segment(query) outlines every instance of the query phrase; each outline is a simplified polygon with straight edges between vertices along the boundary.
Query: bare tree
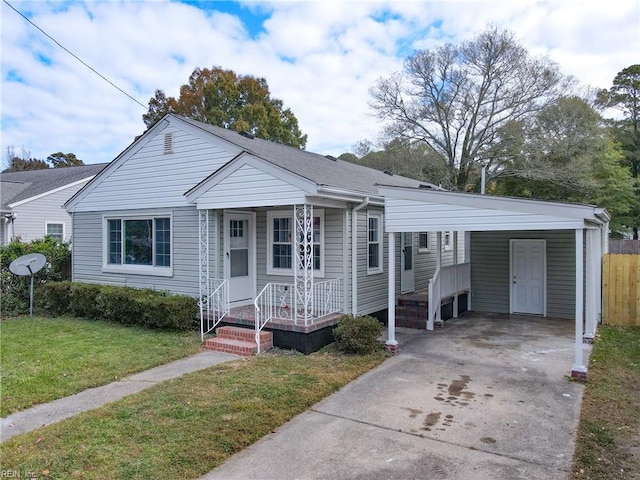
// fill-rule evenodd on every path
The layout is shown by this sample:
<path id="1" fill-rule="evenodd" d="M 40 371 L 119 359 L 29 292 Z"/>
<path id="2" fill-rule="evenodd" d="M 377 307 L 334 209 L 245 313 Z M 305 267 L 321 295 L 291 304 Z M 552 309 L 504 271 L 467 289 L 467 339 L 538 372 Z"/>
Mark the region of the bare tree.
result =
<path id="1" fill-rule="evenodd" d="M 405 60 L 404 71 L 379 80 L 371 90 L 371 105 L 378 117 L 388 121 L 385 131 L 389 138 L 402 138 L 421 144 L 440 161 L 449 174 L 447 187 L 464 190 L 483 165 L 487 167 L 490 176 L 498 175 L 513 152 L 501 133 L 512 124 L 525 121 L 561 95 L 572 81 L 560 74 L 558 65 L 546 57 L 533 57 L 520 45 L 511 32 L 490 27 L 476 37 L 459 45 L 447 44 L 433 50 L 418 51 Z"/>

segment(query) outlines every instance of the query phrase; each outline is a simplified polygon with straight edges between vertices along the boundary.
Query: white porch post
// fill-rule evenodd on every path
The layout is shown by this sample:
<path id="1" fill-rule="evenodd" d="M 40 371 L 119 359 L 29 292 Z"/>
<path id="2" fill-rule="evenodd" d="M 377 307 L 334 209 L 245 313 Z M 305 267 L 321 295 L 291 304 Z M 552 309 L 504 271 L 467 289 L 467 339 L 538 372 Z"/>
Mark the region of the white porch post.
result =
<path id="1" fill-rule="evenodd" d="M 398 343 L 395 338 L 395 232 L 389 232 L 388 235 L 388 317 L 387 340 L 384 347 L 389 351 L 397 353 Z"/>
<path id="2" fill-rule="evenodd" d="M 313 206 L 305 204 L 294 206 L 294 243 L 293 248 L 295 307 L 294 311 L 297 319 L 298 313 L 303 318 L 306 325 L 312 317 L 313 309 Z"/>
<path id="3" fill-rule="evenodd" d="M 584 229 L 576 229 L 575 232 L 575 344 L 574 363 L 571 374 L 573 378 L 580 379 L 585 379 L 587 371 L 583 358 L 583 290 L 584 261 L 583 252 L 584 244 L 583 235 Z"/>
<path id="4" fill-rule="evenodd" d="M 210 309 L 210 290 L 209 249 L 209 209 L 198 210 L 199 222 L 199 300 L 201 327 L 201 340 L 204 340 L 204 312 L 206 311 L 208 316 Z"/>

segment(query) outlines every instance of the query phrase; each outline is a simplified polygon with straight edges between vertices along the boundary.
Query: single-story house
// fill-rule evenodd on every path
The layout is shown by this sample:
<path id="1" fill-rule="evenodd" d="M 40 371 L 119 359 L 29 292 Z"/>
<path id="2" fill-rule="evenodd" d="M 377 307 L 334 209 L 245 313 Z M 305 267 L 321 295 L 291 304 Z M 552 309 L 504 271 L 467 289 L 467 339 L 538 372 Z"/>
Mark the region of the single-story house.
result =
<path id="1" fill-rule="evenodd" d="M 593 214 L 594 208 L 450 194 L 430 184 L 283 145 L 169 114 L 134 142 L 64 205 L 73 218 L 73 280 L 146 287 L 195 296 L 200 300 L 202 335 L 219 325 L 235 324 L 253 328 L 259 349 L 262 329 L 271 331 L 276 345 L 309 352 L 327 342 L 340 313 L 389 315 L 389 348 L 393 348 L 396 297 L 429 291 L 430 307 L 423 315 L 422 329 L 442 323 L 443 303 L 449 303 L 448 317 L 470 306 L 479 310 L 559 316 L 573 319 L 579 312 L 574 306 L 577 275 L 567 275 L 571 260 L 561 270 L 547 265 L 568 254 L 575 260 L 573 234 L 578 220 L 564 212 L 573 209 L 584 215 L 581 231 L 606 228 L 606 211 Z M 482 235 L 505 235 L 515 254 L 516 261 L 544 263 L 544 283 L 536 299 L 520 299 L 491 265 L 510 265 L 510 249 L 492 248 L 495 240 Z M 473 214 L 464 215 L 466 206 L 478 206 L 490 201 L 501 202 L 494 229 L 474 228 L 478 223 Z M 510 223 L 525 204 L 544 210 L 535 229 L 521 222 Z M 487 282 L 491 275 L 508 286 L 495 289 Z M 426 212 L 434 209 L 443 212 L 436 223 Z M 568 217 L 573 220 L 562 228 L 570 234 L 555 231 Z M 461 207 L 443 209 L 454 197 Z M 533 275 L 526 266 L 522 275 Z M 529 296 L 536 286 L 524 291 Z"/>
<path id="2" fill-rule="evenodd" d="M 27 242 L 49 235 L 61 241 L 69 241 L 71 237 L 71 217 L 62 206 L 92 178 L 103 169 L 106 164 L 94 164 L 83 166 L 10 172 L 0 174 L 1 217 L 0 222 L 0 244 L 6 244 L 19 237 L 22 241 Z"/>

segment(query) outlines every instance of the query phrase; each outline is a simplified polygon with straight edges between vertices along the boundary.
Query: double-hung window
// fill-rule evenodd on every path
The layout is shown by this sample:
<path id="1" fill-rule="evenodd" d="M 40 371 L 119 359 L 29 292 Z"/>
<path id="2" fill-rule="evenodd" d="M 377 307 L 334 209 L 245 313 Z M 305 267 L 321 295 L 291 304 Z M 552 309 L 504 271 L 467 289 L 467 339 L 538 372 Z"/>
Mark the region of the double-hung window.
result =
<path id="1" fill-rule="evenodd" d="M 145 217 L 105 218 L 106 235 L 105 244 L 105 270 L 163 275 L 170 274 L 172 262 L 171 249 L 171 216 L 154 216 Z"/>
<path id="2" fill-rule="evenodd" d="M 429 232 L 418 232 L 418 253 L 425 253 L 431 251 L 431 237 Z"/>
<path id="3" fill-rule="evenodd" d="M 268 237 L 267 272 L 274 275 L 281 274 L 292 275 L 294 271 L 294 249 L 295 221 L 293 212 L 289 211 L 267 211 Z M 313 254 L 312 261 L 314 274 L 320 277 L 324 276 L 324 210 L 314 209 L 312 228 L 312 248 Z"/>
<path id="4" fill-rule="evenodd" d="M 370 274 L 383 273 L 383 236 L 382 231 L 383 225 L 381 213 L 373 213 L 369 212 L 367 216 L 367 273 Z"/>
<path id="5" fill-rule="evenodd" d="M 46 222 L 45 229 L 45 234 L 55 240 L 60 242 L 64 242 L 64 223 L 52 223 Z"/>

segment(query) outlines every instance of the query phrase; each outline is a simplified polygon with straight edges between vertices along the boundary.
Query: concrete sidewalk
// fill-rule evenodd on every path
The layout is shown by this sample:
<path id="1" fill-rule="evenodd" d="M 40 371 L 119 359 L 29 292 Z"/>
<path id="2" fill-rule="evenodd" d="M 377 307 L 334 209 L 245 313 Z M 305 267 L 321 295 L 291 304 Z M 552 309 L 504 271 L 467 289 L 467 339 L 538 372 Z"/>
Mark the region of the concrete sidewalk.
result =
<path id="1" fill-rule="evenodd" d="M 566 479 L 571 467 L 584 385 L 568 381 L 573 359 L 573 321 L 517 316 L 480 316 L 472 314 L 446 322 L 445 326 L 432 332 L 420 331 L 399 334 L 400 353 L 359 378 L 236 455 L 201 479 L 210 480 L 270 480 L 305 479 L 380 480 L 384 479 L 531 480 Z M 591 346 L 585 346 L 586 359 Z"/>
<path id="2" fill-rule="evenodd" d="M 20 434 L 28 432 L 40 427 L 55 423 L 85 411 L 91 410 L 124 397 L 141 391 L 163 381 L 178 377 L 184 374 L 204 369 L 222 363 L 243 358 L 232 354 L 210 351 L 203 351 L 194 355 L 129 376 L 107 385 L 89 389 L 74 395 L 35 406 L 0 419 L 0 443 Z"/>

